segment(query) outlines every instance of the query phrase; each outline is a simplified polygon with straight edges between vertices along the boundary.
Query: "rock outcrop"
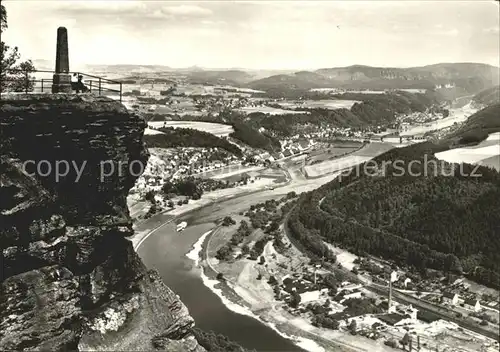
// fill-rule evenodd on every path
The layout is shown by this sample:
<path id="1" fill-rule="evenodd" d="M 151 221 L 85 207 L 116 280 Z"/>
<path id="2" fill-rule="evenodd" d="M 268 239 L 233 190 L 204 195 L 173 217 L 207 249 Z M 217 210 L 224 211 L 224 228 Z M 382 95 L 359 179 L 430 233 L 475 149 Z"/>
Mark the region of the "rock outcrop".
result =
<path id="1" fill-rule="evenodd" d="M 204 351 L 190 333 L 194 323 L 185 306 L 169 288 L 164 285 L 157 274 L 146 269 L 127 239 L 133 232 L 126 202 L 127 194 L 147 162 L 148 153 L 141 139 L 147 123 L 138 116 L 130 113 L 119 103 L 108 98 L 89 95 L 44 95 L 30 94 L 26 95 L 2 95 L 0 111 L 0 248 L 0 328 L 0 350 L 133 350 Z"/>

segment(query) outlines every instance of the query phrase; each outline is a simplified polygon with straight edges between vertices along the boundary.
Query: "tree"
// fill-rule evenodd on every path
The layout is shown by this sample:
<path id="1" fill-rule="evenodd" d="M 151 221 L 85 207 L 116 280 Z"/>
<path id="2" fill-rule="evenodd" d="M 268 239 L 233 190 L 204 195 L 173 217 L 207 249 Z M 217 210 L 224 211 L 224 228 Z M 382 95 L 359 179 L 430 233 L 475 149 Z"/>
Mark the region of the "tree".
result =
<path id="1" fill-rule="evenodd" d="M 337 280 L 333 274 L 329 273 L 323 277 L 324 284 L 329 288 L 332 289 L 337 289 L 338 284 Z"/>
<path id="2" fill-rule="evenodd" d="M 410 342 L 411 338 L 409 334 L 407 333 L 406 333 L 400 342 L 403 346 L 403 350 L 407 349 L 406 348 L 406 344 L 407 346 Z"/>
<path id="3" fill-rule="evenodd" d="M 218 273 L 216 277 L 218 281 L 219 280 L 223 280 L 224 278 L 223 274 L 222 273 Z"/>
<path id="4" fill-rule="evenodd" d="M 216 258 L 219 260 L 226 260 L 230 259 L 232 254 L 232 249 L 227 245 L 225 245 L 218 249 L 218 250 L 216 253 Z"/>
<path id="5" fill-rule="evenodd" d="M 32 72 L 34 72 L 35 68 L 31 60 L 29 60 L 22 62 L 18 62 L 21 56 L 17 47 L 11 48 L 4 42 L 0 41 L 0 92 L 9 91 L 19 92 L 26 91 L 33 91 L 34 86 Z M 7 13 L 4 5 L 0 5 L 0 17 L 1 21 L 0 26 L 0 33 L 2 33 L 8 28 L 7 23 Z"/>
<path id="6" fill-rule="evenodd" d="M 390 339 L 385 341 L 384 344 L 393 348 L 397 348 L 397 342 L 393 339 L 392 338 Z"/>
<path id="7" fill-rule="evenodd" d="M 250 228 L 248 222 L 244 220 L 241 220 L 240 225 L 240 230 L 247 235 L 251 234 L 250 233 Z"/>
<path id="8" fill-rule="evenodd" d="M 0 5 L 0 32 L 2 32 L 4 31 L 8 28 L 7 23 L 7 14 L 4 5 Z"/>
<path id="9" fill-rule="evenodd" d="M 173 208 L 174 208 L 174 203 L 171 199 L 168 203 L 168 207 Z"/>

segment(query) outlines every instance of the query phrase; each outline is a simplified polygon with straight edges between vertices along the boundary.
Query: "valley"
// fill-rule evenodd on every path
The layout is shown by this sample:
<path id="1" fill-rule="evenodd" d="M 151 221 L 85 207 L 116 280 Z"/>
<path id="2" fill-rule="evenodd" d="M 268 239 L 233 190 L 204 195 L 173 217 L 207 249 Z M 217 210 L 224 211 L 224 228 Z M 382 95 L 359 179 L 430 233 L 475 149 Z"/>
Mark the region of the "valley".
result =
<path id="1" fill-rule="evenodd" d="M 498 352 L 500 344 L 500 90 L 498 1 L 476 2 L 312 1 L 46 1 L 42 2 L 3 1 L 0 6 L 1 58 L 0 103 L 0 351 L 314 352 Z"/>
<path id="2" fill-rule="evenodd" d="M 337 291 L 349 296 L 351 291 L 343 289 L 337 277 L 342 277 L 351 285 L 360 285 L 361 301 L 375 299 L 374 303 L 383 304 L 388 292 L 384 274 L 375 276 L 372 272 L 373 260 L 348 252 L 346 248 L 334 247 L 323 241 L 323 247 L 332 250 L 339 266 L 324 263 L 319 267 L 308 259 L 309 254 L 315 259 L 315 248 L 300 240 L 288 228 L 287 217 L 281 220 L 263 220 L 262 225 L 253 224 L 254 218 L 249 211 L 258 203 L 265 207 L 260 210 L 266 212 L 268 204 L 294 204 L 293 197 L 286 201 L 289 195 L 312 191 L 335 181 L 339 174 L 393 150 L 406 149 L 419 144 L 425 145 L 425 140 L 403 141 L 398 137 L 384 137 L 385 141 L 376 140 L 366 143 L 366 137 L 345 136 L 343 141 L 325 143 L 327 139 L 321 137 L 302 153 L 254 166 L 227 167 L 204 174 L 213 179 L 224 179 L 254 172 L 253 182 L 223 191 L 207 192 L 201 199 L 147 220 L 138 220 L 136 227 L 140 229 L 151 221 L 162 224 L 159 216 L 166 216 L 167 222 L 187 221 L 190 227 L 204 226 L 204 232 L 199 234 L 190 258 L 195 262 L 190 270 L 200 270 L 203 281 L 224 303 L 231 311 L 252 316 L 266 324 L 277 328 L 279 332 L 299 346 L 311 351 L 327 351 L 331 350 L 362 351 L 369 350 L 390 351 L 392 342 L 403 339 L 410 326 L 415 344 L 417 335 L 421 351 L 432 351 L 437 342 L 440 346 L 459 346 L 465 338 L 470 341 L 465 350 L 494 350 L 499 344 L 492 338 L 497 335 L 498 325 L 490 324 L 485 328 L 480 327 L 479 321 L 457 319 L 458 315 L 471 315 L 471 310 L 460 308 L 441 308 L 439 301 L 434 300 L 443 294 L 438 290 L 449 290 L 441 287 L 419 296 L 416 289 L 408 291 L 400 286 L 393 292 L 393 298 L 397 303 L 395 310 L 387 315 L 379 307 L 366 315 L 363 310 L 356 312 L 357 332 L 353 336 L 350 326 L 353 320 L 347 314 L 335 329 L 321 327 L 323 323 L 315 322 L 316 306 L 335 316 L 350 310 L 336 300 L 339 294 L 332 295 L 330 286 L 321 283 L 316 290 L 311 275 L 324 279 L 331 274 L 335 277 Z M 307 291 L 302 295 L 305 302 L 293 307 L 284 290 L 276 297 L 277 285 L 286 285 L 287 277 L 300 278 L 313 287 L 309 289 L 315 298 L 307 298 Z M 232 255 L 225 259 L 218 258 L 218 251 L 233 240 L 236 228 L 242 221 L 252 223 L 250 236 L 231 250 Z M 268 184 L 259 184 L 258 173 L 264 172 L 268 166 L 285 172 L 286 180 L 269 189 Z M 459 109 L 450 109 L 450 119 L 457 130 L 466 128 L 464 122 L 475 110 L 466 104 Z M 409 304 L 418 309 L 417 320 L 407 320 L 403 328 L 389 324 L 385 316 L 403 315 Z M 132 241 L 136 249 L 148 243 L 151 230 L 138 230 Z M 482 150 L 489 146 L 492 153 L 496 142 L 496 133 L 477 146 L 468 148 Z M 177 236 L 163 226 L 155 236 Z M 460 158 L 462 148 L 435 154 L 440 160 L 443 153 L 453 153 Z M 230 334 L 231 338 L 250 348 L 252 344 L 239 339 L 238 334 Z M 227 228 L 221 221 L 229 216 L 236 224 Z M 491 308 L 491 319 L 498 322 L 498 307 Z M 252 255 L 252 248 L 265 239 L 264 246 Z M 446 122 L 431 131 L 446 131 Z M 245 246 L 250 249 L 250 257 L 246 257 L 242 250 Z M 379 265 L 387 272 L 387 265 L 382 260 Z M 189 302 L 189 294 L 184 292 L 184 298 Z M 469 159 L 454 159 L 455 163 Z M 148 255 L 144 254 L 143 259 L 148 262 Z M 282 248 L 277 251 L 277 242 Z M 328 288 L 326 293 L 321 287 Z"/>

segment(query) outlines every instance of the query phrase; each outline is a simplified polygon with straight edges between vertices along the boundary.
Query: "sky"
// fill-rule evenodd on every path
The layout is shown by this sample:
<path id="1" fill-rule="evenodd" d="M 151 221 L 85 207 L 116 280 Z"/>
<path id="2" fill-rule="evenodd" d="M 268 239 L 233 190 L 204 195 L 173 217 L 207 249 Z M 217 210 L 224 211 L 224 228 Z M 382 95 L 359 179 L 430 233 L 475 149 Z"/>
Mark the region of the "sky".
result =
<path id="1" fill-rule="evenodd" d="M 499 2 L 487 0 L 460 1 L 456 0 L 436 1 L 355 1 L 256 1 L 248 2 L 226 1 L 138 1 L 8 0 L 2 2 L 7 10 L 8 29 L 1 36 L 8 45 L 18 46 L 24 58 L 54 60 L 57 28 L 64 25 L 68 30 L 70 67 L 85 64 L 140 64 L 164 65 L 177 68 L 195 66 L 211 68 L 286 69 L 311 69 L 346 66 L 357 64 L 385 67 L 409 67 L 444 62 L 478 62 L 499 66 L 500 37 L 499 30 Z"/>

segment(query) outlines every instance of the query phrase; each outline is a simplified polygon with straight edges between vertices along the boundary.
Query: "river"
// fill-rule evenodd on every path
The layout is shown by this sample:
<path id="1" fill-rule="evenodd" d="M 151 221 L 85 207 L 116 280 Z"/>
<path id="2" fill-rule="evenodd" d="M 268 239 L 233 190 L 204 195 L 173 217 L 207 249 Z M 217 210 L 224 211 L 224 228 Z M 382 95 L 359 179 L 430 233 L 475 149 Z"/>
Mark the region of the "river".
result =
<path id="1" fill-rule="evenodd" d="M 190 226 L 180 234 L 176 232 L 174 223 L 167 224 L 156 231 L 139 247 L 138 253 L 148 268 L 156 268 L 159 272 L 166 285 L 177 293 L 188 308 L 191 315 L 196 322 L 196 326 L 207 331 L 212 330 L 223 335 L 245 347 L 259 351 L 304 351 L 289 340 L 281 336 L 271 328 L 251 317 L 238 314 L 228 309 L 222 302 L 220 298 L 204 285 L 200 274 L 200 270 L 186 255 L 202 235 L 214 227 L 214 222 L 205 222 Z"/>

